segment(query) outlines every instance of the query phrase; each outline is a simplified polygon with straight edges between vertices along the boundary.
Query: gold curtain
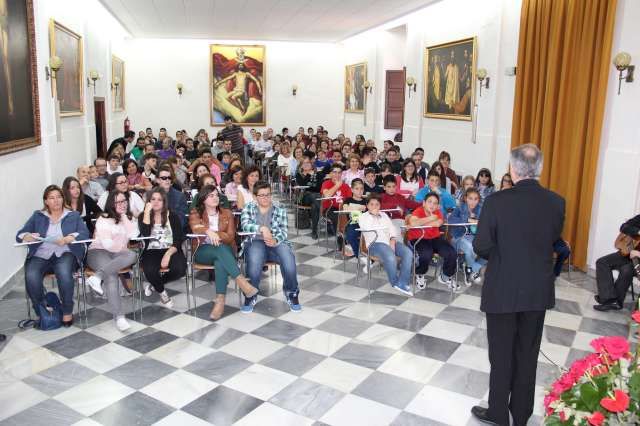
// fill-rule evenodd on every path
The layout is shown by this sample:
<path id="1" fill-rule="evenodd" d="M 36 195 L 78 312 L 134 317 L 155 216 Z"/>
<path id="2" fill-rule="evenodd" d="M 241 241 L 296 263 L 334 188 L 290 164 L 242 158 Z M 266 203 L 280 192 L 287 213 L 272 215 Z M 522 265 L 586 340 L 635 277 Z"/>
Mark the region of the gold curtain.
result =
<path id="1" fill-rule="evenodd" d="M 563 235 L 572 247 L 572 264 L 585 269 L 591 211 L 605 103 L 608 75 L 612 68 L 610 59 L 617 0 L 523 0 L 521 13 L 519 47 L 512 133 L 512 147 L 527 143 L 533 143 L 540 147 L 546 157 L 540 183 L 566 198 L 566 216 Z"/>

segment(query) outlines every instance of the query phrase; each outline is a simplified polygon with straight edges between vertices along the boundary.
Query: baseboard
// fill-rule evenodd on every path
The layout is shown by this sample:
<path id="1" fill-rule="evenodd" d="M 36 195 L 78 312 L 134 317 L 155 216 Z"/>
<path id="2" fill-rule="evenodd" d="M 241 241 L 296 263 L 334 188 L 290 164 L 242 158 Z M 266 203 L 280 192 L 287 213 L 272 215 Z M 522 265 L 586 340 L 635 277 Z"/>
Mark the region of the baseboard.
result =
<path id="1" fill-rule="evenodd" d="M 11 277 L 4 282 L 5 283 L 0 284 L 0 299 L 4 298 L 16 285 L 24 285 L 24 268 L 22 265 Z"/>

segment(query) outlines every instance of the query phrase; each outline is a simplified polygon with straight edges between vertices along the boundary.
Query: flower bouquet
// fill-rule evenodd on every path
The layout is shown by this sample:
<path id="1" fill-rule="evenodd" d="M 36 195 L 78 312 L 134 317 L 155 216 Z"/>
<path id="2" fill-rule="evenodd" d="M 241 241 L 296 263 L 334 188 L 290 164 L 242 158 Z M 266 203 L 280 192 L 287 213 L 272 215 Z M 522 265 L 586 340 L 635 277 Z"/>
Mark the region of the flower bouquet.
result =
<path id="1" fill-rule="evenodd" d="M 545 425 L 602 426 L 640 425 L 640 372 L 638 364 L 638 351 L 634 355 L 630 351 L 630 345 L 626 338 L 618 336 L 596 338 L 590 343 L 596 352 L 574 362 L 569 369 L 553 384 L 544 399 L 545 417 Z M 640 312 L 636 311 L 633 316 L 640 322 Z"/>

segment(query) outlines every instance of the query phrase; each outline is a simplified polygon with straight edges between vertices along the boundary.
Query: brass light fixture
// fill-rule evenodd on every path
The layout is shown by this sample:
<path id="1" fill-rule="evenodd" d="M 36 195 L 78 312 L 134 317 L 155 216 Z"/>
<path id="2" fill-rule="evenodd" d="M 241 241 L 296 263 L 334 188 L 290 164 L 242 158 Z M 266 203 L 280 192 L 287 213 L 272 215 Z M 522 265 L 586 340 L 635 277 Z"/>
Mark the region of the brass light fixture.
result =
<path id="1" fill-rule="evenodd" d="M 371 94 L 373 89 L 373 85 L 370 81 L 366 80 L 363 84 L 363 88 L 364 88 L 366 92 L 367 90 L 369 94 Z"/>
<path id="2" fill-rule="evenodd" d="M 93 87 L 94 93 L 95 95 L 96 86 L 96 82 L 100 77 L 99 73 L 95 70 L 90 70 L 89 72 L 89 76 L 87 77 L 87 81 L 88 87 L 94 86 Z"/>
<path id="3" fill-rule="evenodd" d="M 177 87 L 178 92 L 179 96 L 181 96 L 183 92 L 183 89 L 184 87 L 182 83 L 177 83 L 176 87 Z"/>
<path id="4" fill-rule="evenodd" d="M 416 92 L 417 84 L 417 82 L 415 78 L 411 76 L 410 76 L 406 78 L 406 83 L 409 89 L 409 99 L 410 97 L 411 90 L 413 90 L 413 92 Z"/>
<path id="5" fill-rule="evenodd" d="M 297 95 L 298 86 L 297 84 L 293 84 L 292 87 L 292 95 L 295 96 Z"/>
<path id="6" fill-rule="evenodd" d="M 628 83 L 633 82 L 633 77 L 635 66 L 631 64 L 631 55 L 626 52 L 619 52 L 615 57 L 613 63 L 616 68 L 619 72 L 619 79 L 618 96 L 621 92 L 621 84 L 623 80 Z M 626 70 L 626 74 L 622 74 L 625 72 Z"/>
<path id="7" fill-rule="evenodd" d="M 46 80 L 53 79 L 57 78 L 56 77 L 56 73 L 61 69 L 63 65 L 63 61 L 60 57 L 56 56 L 52 56 L 49 60 L 49 65 L 45 67 L 46 76 Z"/>
<path id="8" fill-rule="evenodd" d="M 487 70 L 483 68 L 479 68 L 477 71 L 476 75 L 478 80 L 479 80 L 479 88 L 480 86 L 479 93 L 481 97 L 482 95 L 482 88 L 488 89 L 489 88 L 490 78 L 488 75 Z"/>
<path id="9" fill-rule="evenodd" d="M 116 94 L 117 95 L 119 84 L 120 86 L 121 81 L 119 77 L 117 76 L 113 78 L 113 81 L 111 85 L 112 90 L 114 90 Z"/>

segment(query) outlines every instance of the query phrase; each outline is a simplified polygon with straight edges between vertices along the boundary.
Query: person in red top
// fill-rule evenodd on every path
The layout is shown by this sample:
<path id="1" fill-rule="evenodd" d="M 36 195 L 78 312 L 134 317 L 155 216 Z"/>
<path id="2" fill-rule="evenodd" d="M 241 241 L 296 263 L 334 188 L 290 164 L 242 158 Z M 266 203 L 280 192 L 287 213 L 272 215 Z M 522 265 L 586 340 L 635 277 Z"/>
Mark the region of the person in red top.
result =
<path id="1" fill-rule="evenodd" d="M 333 165 L 328 177 L 322 184 L 320 192 L 321 192 L 323 198 L 334 197 L 334 199 L 322 201 L 322 211 L 328 210 L 325 217 L 328 217 L 332 224 L 337 224 L 337 215 L 335 212 L 340 209 L 340 205 L 344 202 L 344 200 L 352 196 L 352 193 L 350 187 L 342 181 L 342 167 L 338 165 Z M 331 236 L 335 233 L 335 229 L 330 229 Z"/>
<path id="2" fill-rule="evenodd" d="M 392 220 L 398 220 L 396 219 L 404 220 L 406 213 L 421 206 L 421 203 L 406 198 L 402 195 L 396 192 L 397 187 L 395 176 L 390 174 L 384 177 L 383 182 L 384 192 L 381 198 L 381 210 L 398 209 L 390 212 L 386 212 Z"/>
<path id="3" fill-rule="evenodd" d="M 444 222 L 439 203 L 440 199 L 437 193 L 429 193 L 424 200 L 422 206 L 413 211 L 407 218 L 407 225 L 412 226 L 430 226 L 429 228 L 419 229 L 409 229 L 408 238 L 418 255 L 418 263 L 416 267 L 416 286 L 423 290 L 426 286 L 426 280 L 425 276 L 434 253 L 443 258 L 443 265 L 441 274 L 439 274 L 438 281 L 455 290 L 461 288 L 452 278 L 456 270 L 456 251 L 440 234 L 439 228 Z M 421 236 L 422 240 L 416 242 Z"/>

